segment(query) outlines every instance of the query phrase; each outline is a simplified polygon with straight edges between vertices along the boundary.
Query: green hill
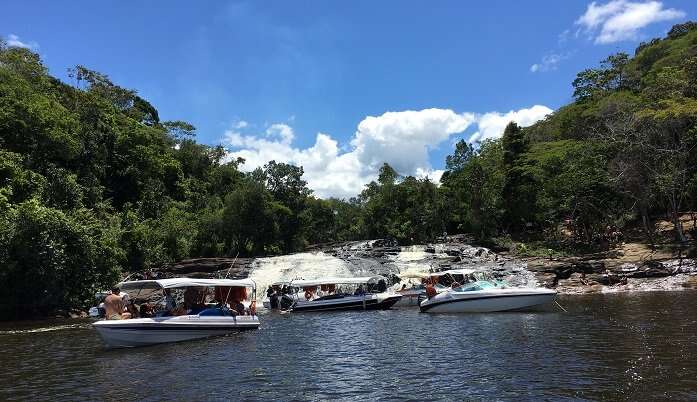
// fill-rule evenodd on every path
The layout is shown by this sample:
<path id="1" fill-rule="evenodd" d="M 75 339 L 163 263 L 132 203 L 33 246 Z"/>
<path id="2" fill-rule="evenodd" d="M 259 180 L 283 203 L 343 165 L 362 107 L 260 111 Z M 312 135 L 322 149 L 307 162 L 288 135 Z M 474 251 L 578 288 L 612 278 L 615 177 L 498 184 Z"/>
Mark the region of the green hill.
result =
<path id="1" fill-rule="evenodd" d="M 477 151 L 461 142 L 443 180 L 445 193 L 457 204 L 450 228 L 475 232 L 483 236 L 507 233 L 522 235 L 533 233 L 536 238 L 554 242 L 593 247 L 606 242 L 630 223 L 641 222 L 648 240 L 654 242 L 653 218 L 668 214 L 673 222 L 676 240 L 683 242 L 689 240 L 677 218 L 682 210 L 695 210 L 697 199 L 697 127 L 697 24 L 689 22 L 674 26 L 665 39 L 655 39 L 638 47 L 633 57 L 623 53 L 612 55 L 601 62 L 599 67 L 581 71 L 573 83 L 575 100 L 533 126 L 521 129 L 514 124 L 508 125 L 502 139 L 485 143 Z"/>

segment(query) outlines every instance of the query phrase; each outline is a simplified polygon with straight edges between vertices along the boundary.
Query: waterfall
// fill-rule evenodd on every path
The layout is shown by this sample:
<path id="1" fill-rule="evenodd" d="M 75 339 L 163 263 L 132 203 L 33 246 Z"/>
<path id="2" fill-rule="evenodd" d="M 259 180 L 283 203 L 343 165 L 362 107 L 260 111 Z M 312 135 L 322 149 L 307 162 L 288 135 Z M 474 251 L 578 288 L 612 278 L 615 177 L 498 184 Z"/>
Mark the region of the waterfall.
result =
<path id="1" fill-rule="evenodd" d="M 325 277 L 338 277 L 353 276 L 348 264 L 344 261 L 336 257 L 321 252 L 311 253 L 307 252 L 266 258 L 258 258 L 253 262 L 251 272 L 249 277 L 255 281 L 257 285 L 258 297 L 262 298 L 265 293 L 268 286 L 275 282 L 284 281 L 288 281 L 301 278 L 308 279 L 313 279 Z"/>

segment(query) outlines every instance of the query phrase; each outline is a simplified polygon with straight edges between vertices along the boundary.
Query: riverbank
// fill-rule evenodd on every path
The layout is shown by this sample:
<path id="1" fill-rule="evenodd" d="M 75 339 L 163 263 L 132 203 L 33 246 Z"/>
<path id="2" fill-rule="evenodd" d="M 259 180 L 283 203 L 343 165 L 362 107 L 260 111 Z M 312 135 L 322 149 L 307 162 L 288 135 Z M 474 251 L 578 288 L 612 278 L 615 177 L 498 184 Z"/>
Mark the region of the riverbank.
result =
<path id="1" fill-rule="evenodd" d="M 697 261 L 692 258 L 684 258 L 669 247 L 661 247 L 653 249 L 647 244 L 629 242 L 621 244 L 607 252 L 565 257 L 526 257 L 520 258 L 543 286 L 554 288 L 561 293 L 587 293 L 633 291 L 662 290 L 697 289 Z"/>
<path id="2" fill-rule="evenodd" d="M 488 270 L 519 285 L 535 284 L 554 289 L 563 294 L 664 290 L 697 289 L 697 260 L 690 258 L 682 258 L 669 247 L 658 247 L 654 249 L 645 244 L 634 242 L 622 243 L 607 252 L 558 257 L 519 256 L 504 249 L 493 251 L 489 248 L 473 245 L 467 236 L 457 235 L 444 238 L 440 242 L 402 247 L 389 239 L 380 239 L 326 244 L 310 247 L 306 252 L 283 256 L 256 258 L 204 258 L 184 260 L 161 268 L 156 274 L 165 277 L 175 276 L 244 278 L 267 264 L 275 265 L 279 275 L 309 275 L 303 267 L 319 263 L 314 257 L 317 253 L 340 260 L 346 264 L 350 272 L 385 275 L 395 281 L 399 281 L 398 274 L 407 270 L 418 271 L 437 271 L 460 268 L 480 268 Z M 323 272 L 322 267 L 312 266 L 312 276 Z M 333 275 L 327 265 L 326 275 Z M 267 278 L 274 281 L 281 278 Z"/>

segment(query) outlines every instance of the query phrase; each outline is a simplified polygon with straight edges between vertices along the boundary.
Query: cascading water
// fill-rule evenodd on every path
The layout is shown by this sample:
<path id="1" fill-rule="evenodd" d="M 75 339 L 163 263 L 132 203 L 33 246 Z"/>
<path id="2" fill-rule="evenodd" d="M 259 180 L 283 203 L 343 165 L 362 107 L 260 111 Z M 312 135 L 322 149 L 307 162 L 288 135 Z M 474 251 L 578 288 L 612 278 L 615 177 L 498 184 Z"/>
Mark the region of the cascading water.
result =
<path id="1" fill-rule="evenodd" d="M 513 286 L 536 286 L 537 282 L 533 274 L 527 270 L 525 264 L 511 260 L 503 260 L 486 248 L 457 244 L 418 245 L 402 247 L 397 252 L 393 247 L 383 248 L 376 246 L 376 240 L 352 244 L 326 252 L 309 252 L 273 257 L 256 259 L 253 263 L 249 277 L 257 282 L 258 296 L 262 298 L 268 286 L 276 282 L 290 281 L 294 279 L 313 279 L 329 277 L 343 277 L 377 275 L 382 275 L 394 278 L 392 274 L 405 273 L 424 273 L 449 269 L 470 268 L 491 272 L 497 277 L 507 281 Z M 415 275 L 411 282 L 418 281 Z M 401 287 L 400 283 L 394 287 Z"/>
<path id="2" fill-rule="evenodd" d="M 320 252 L 314 253 L 302 253 L 273 257 L 256 259 L 253 263 L 251 272 L 249 277 L 257 283 L 257 292 L 265 292 L 268 286 L 275 282 L 284 281 L 288 281 L 301 278 L 306 279 L 313 279 L 325 277 L 332 277 L 353 276 L 348 263 L 339 258 Z"/>

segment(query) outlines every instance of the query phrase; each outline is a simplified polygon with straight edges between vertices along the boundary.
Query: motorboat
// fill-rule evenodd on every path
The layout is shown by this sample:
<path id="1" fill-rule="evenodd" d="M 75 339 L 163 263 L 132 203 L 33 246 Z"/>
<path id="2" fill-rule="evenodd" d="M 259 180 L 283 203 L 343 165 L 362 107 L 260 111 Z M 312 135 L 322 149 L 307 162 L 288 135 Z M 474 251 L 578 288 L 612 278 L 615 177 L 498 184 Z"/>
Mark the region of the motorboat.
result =
<path id="1" fill-rule="evenodd" d="M 441 292 L 433 292 L 431 296 L 420 302 L 420 312 L 437 313 L 463 313 L 496 312 L 526 309 L 552 302 L 555 298 L 557 292 L 551 289 L 536 287 L 512 287 L 502 281 L 495 280 L 489 273 L 472 270 L 450 270 L 431 274 L 431 282 L 442 281 L 450 284 L 450 288 Z"/>
<path id="2" fill-rule="evenodd" d="M 92 324 L 108 347 L 131 347 L 189 340 L 223 335 L 240 330 L 259 328 L 260 323 L 256 313 L 256 283 L 252 280 L 173 278 L 168 279 L 129 281 L 116 285 L 129 295 L 132 302 L 160 309 L 151 316 L 127 319 L 101 320 Z M 175 299 L 185 299 L 174 311 L 165 310 L 160 306 L 166 292 Z M 188 305 L 186 299 L 191 293 L 196 299 L 195 303 Z"/>
<path id="3" fill-rule="evenodd" d="M 381 276 L 368 277 L 330 278 L 308 280 L 304 279 L 296 279 L 284 284 L 285 293 L 280 295 L 272 294 L 264 301 L 264 305 L 270 308 L 278 308 L 295 312 L 312 311 L 361 310 L 384 310 L 390 308 L 401 299 L 402 295 L 387 291 L 387 279 Z M 272 297 L 280 297 L 279 303 L 274 306 Z M 284 306 L 285 300 L 290 300 L 290 304 Z"/>

